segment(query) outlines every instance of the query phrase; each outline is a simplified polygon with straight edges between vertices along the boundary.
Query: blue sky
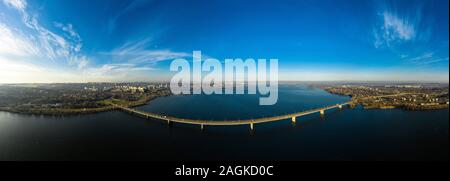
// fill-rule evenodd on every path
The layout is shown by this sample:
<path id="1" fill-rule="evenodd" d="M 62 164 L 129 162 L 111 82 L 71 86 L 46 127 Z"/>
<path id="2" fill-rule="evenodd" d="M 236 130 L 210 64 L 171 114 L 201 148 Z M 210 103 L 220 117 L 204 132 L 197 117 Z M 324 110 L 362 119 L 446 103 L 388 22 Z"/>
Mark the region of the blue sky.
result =
<path id="1" fill-rule="evenodd" d="M 121 1 L 107 0 L 45 0 L 1 0 L 0 7 L 0 83 L 29 82 L 77 82 L 100 81 L 138 81 L 169 80 L 172 74 L 169 70 L 170 61 L 176 58 L 191 59 L 192 51 L 201 50 L 204 57 L 211 57 L 221 60 L 228 58 L 279 58 L 279 80 L 361 80 L 416 81 L 449 82 L 448 0 L 429 0 L 425 1 L 401 0 L 390 1 L 340 0 L 277 1 L 233 0 L 170 0 L 166 1 L 126 0 Z"/>

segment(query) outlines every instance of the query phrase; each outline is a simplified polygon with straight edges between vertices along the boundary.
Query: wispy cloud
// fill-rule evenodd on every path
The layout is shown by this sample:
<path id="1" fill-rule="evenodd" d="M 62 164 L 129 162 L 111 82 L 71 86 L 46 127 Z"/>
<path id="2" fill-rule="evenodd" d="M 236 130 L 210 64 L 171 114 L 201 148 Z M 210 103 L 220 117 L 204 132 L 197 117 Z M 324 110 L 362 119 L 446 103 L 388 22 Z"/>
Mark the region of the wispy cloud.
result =
<path id="1" fill-rule="evenodd" d="M 405 54 L 401 54 L 400 57 L 401 58 L 403 59 L 408 57 L 410 55 Z"/>
<path id="2" fill-rule="evenodd" d="M 34 56 L 39 54 L 39 50 L 33 42 L 28 40 L 25 36 L 17 34 L 7 26 L 0 23 L 0 56 L 6 56 L 10 57 L 12 56 L 19 57 L 23 57 Z"/>
<path id="3" fill-rule="evenodd" d="M 87 57 L 85 56 L 72 56 L 70 57 L 69 58 L 69 65 L 75 65 L 78 69 L 82 69 L 86 67 L 89 63 L 89 61 Z"/>
<path id="4" fill-rule="evenodd" d="M 448 61 L 449 59 L 448 57 L 444 58 L 436 56 L 435 55 L 433 52 L 428 52 L 423 54 L 412 58 L 406 59 L 407 62 L 416 65 L 426 65 L 430 64 L 444 61 Z"/>
<path id="5" fill-rule="evenodd" d="M 67 33 L 66 37 L 71 40 L 73 41 L 73 42 L 70 47 L 72 51 L 76 52 L 80 52 L 80 51 L 82 47 L 82 41 L 81 37 L 74 29 L 72 24 L 69 24 L 71 23 L 65 25 L 61 23 L 55 22 L 55 26 L 59 28 L 63 31 Z"/>
<path id="6" fill-rule="evenodd" d="M 122 63 L 124 64 L 105 64 L 99 67 L 95 68 L 89 68 L 85 73 L 92 75 L 98 75 L 96 76 L 105 75 L 113 75 L 122 74 L 133 73 L 137 71 L 143 71 L 152 70 L 156 70 L 155 68 L 151 67 L 143 67 L 132 64 Z"/>
<path id="7" fill-rule="evenodd" d="M 163 61 L 167 60 L 171 60 L 179 58 L 183 58 L 191 56 L 190 54 L 182 52 L 175 52 L 170 50 L 164 49 L 157 49 L 159 50 L 151 49 L 146 49 L 152 41 L 149 39 L 145 39 L 140 41 L 134 42 L 129 42 L 118 48 L 114 49 L 110 52 L 105 54 L 111 55 L 113 60 L 116 62 L 124 62 L 136 64 L 154 64 Z"/>
<path id="8" fill-rule="evenodd" d="M 402 9 L 402 11 L 394 11 L 399 9 L 392 3 L 385 3 L 378 13 L 378 22 L 373 30 L 374 42 L 375 48 L 386 48 L 399 57 L 401 61 L 414 66 L 419 67 L 445 61 L 448 61 L 448 53 L 447 55 L 440 53 L 440 49 L 435 46 L 431 46 L 429 41 L 430 37 L 431 27 L 430 21 L 423 21 L 422 8 L 419 4 L 406 9 Z"/>
<path id="9" fill-rule="evenodd" d="M 384 12 L 383 15 L 384 23 L 385 37 L 391 39 L 410 40 L 414 38 L 415 34 L 415 32 L 414 25 L 406 19 L 402 19 L 394 15 L 389 12 Z"/>
<path id="10" fill-rule="evenodd" d="M 8 6 L 16 9 L 20 11 L 24 11 L 27 5 L 26 1 L 24 0 L 3 0 L 4 3 Z"/>
<path id="11" fill-rule="evenodd" d="M 393 43 L 397 43 L 401 42 L 414 40 L 417 31 L 414 23 L 417 23 L 409 20 L 405 18 L 399 16 L 389 11 L 385 11 L 379 14 L 381 18 L 382 22 L 379 26 L 374 29 L 374 36 L 375 40 L 374 45 L 377 48 L 384 46 L 388 47 L 393 46 Z"/>
<path id="12" fill-rule="evenodd" d="M 29 79 L 34 80 L 31 73 L 42 74 L 41 78 L 55 76 L 57 72 L 64 74 L 67 78 L 82 79 L 90 80 L 94 78 L 98 80 L 125 80 L 129 77 L 137 77 L 146 75 L 150 71 L 157 70 L 155 65 L 159 62 L 167 60 L 171 60 L 190 56 L 190 54 L 182 52 L 175 52 L 168 49 L 151 49 L 152 45 L 152 39 L 148 38 L 137 41 L 131 41 L 120 46 L 106 53 L 102 53 L 110 56 L 110 62 L 96 65 L 95 62 L 91 62 L 90 58 L 82 53 L 83 41 L 80 35 L 76 30 L 73 24 L 69 23 L 54 22 L 53 25 L 57 29 L 53 31 L 41 24 L 37 17 L 28 12 L 26 0 L 2 0 L 6 6 L 17 11 L 23 26 L 17 28 L 11 25 L 0 23 L 0 39 L 2 43 L 0 46 L 0 71 L 10 73 L 5 75 L 3 82 L 8 82 L 7 79 L 13 80 L 10 75 L 18 75 L 17 72 L 28 76 L 21 76 L 25 79 L 13 78 L 18 81 Z M 47 67 L 50 62 L 64 63 L 71 68 L 68 72 L 53 71 L 54 75 L 47 72 L 52 72 Z M 132 10 L 145 1 L 133 1 L 122 13 Z M 33 71 L 25 74 L 24 70 L 30 70 L 31 67 Z M 7 64 L 9 66 L 1 66 Z"/>
<path id="13" fill-rule="evenodd" d="M 88 79 L 92 79 L 96 81 L 141 81 L 148 80 L 152 78 L 151 73 L 157 69 L 150 66 L 143 66 L 134 64 L 126 63 L 120 63 L 114 64 L 104 64 L 100 66 L 96 67 L 90 67 L 85 69 L 81 75 L 83 77 L 88 80 Z"/>
<path id="14" fill-rule="evenodd" d="M 55 23 L 55 26 L 59 28 L 69 36 L 65 37 L 48 29 L 40 24 L 36 16 L 30 15 L 27 11 L 27 2 L 24 0 L 3 0 L 3 3 L 8 7 L 15 9 L 19 12 L 20 17 L 25 28 L 13 28 L 4 24 L 0 24 L 2 42 L 8 42 L 15 46 L 10 46 L 2 45 L 0 52 L 0 56 L 9 57 L 13 56 L 18 57 L 28 57 L 28 59 L 39 60 L 44 61 L 48 60 L 59 61 L 66 61 L 68 65 L 77 67 L 78 68 L 84 68 L 88 63 L 86 56 L 80 54 L 81 48 L 82 47 L 81 38 L 78 33 L 74 30 L 72 24 L 67 24 Z"/>
<path id="15" fill-rule="evenodd" d="M 81 39 L 78 33 L 73 29 L 73 25 L 71 24 L 70 23 L 65 25 L 61 23 L 57 22 L 54 23 L 56 27 L 60 28 L 64 31 L 68 33 L 69 33 L 69 35 L 73 38 L 77 40 L 80 40 Z"/>

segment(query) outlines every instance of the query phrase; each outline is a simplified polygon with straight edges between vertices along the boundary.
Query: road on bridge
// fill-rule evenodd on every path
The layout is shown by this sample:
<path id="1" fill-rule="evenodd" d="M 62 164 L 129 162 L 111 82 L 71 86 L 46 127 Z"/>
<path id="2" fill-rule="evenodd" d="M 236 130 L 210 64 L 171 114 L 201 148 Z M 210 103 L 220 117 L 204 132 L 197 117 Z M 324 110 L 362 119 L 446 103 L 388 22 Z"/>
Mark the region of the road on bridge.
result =
<path id="1" fill-rule="evenodd" d="M 293 122 L 295 122 L 296 117 L 299 117 L 315 113 L 319 113 L 323 115 L 326 110 L 337 108 L 341 108 L 346 105 L 350 104 L 353 101 L 349 101 L 341 104 L 337 104 L 320 108 L 313 109 L 305 111 L 294 113 L 289 114 L 270 117 L 266 117 L 253 119 L 237 120 L 210 120 L 188 119 L 178 118 L 169 116 L 165 116 L 157 114 L 142 111 L 114 104 L 112 105 L 124 111 L 141 116 L 146 118 L 150 118 L 162 120 L 166 121 L 169 123 L 173 122 L 178 123 L 201 125 L 202 129 L 204 125 L 222 126 L 231 125 L 250 125 L 251 129 L 253 129 L 253 124 L 270 122 L 288 119 L 292 119 Z"/>

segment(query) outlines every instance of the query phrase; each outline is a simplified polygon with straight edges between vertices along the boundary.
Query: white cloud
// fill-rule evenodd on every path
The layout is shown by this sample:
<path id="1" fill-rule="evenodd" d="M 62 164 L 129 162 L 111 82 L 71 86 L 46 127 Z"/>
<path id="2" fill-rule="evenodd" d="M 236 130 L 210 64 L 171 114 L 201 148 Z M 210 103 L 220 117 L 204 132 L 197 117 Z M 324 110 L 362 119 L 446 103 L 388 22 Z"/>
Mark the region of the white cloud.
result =
<path id="1" fill-rule="evenodd" d="M 68 33 L 71 37 L 76 39 L 79 40 L 80 38 L 79 34 L 73 29 L 73 25 L 71 24 L 70 23 L 65 25 L 61 23 L 55 22 L 55 26 L 62 29 L 64 31 Z"/>
<path id="2" fill-rule="evenodd" d="M 27 5 L 26 1 L 24 0 L 3 0 L 4 3 L 9 7 L 15 8 L 16 9 L 20 11 L 24 11 Z"/>
<path id="3" fill-rule="evenodd" d="M 69 23 L 70 24 L 63 25 L 65 24 L 55 22 L 55 26 L 59 28 L 66 33 L 67 33 L 67 35 L 66 37 L 72 41 L 72 42 L 69 47 L 71 51 L 73 51 L 77 53 L 81 51 L 82 45 L 82 40 L 80 35 L 74 30 L 73 25 Z"/>
<path id="4" fill-rule="evenodd" d="M 156 63 L 162 61 L 169 60 L 173 60 L 179 58 L 183 58 L 191 56 L 190 54 L 182 52 L 175 52 L 168 50 L 150 50 L 146 49 L 151 39 L 143 39 L 145 40 L 130 43 L 130 42 L 126 43 L 122 46 L 113 50 L 105 54 L 111 55 L 113 60 L 117 62 L 125 62 L 138 64 L 141 63 Z"/>
<path id="5" fill-rule="evenodd" d="M 435 56 L 433 52 L 428 52 L 419 56 L 408 59 L 407 62 L 408 62 L 415 65 L 426 65 L 430 64 L 444 61 L 448 61 L 449 59 L 448 57 L 444 58 L 436 56 Z"/>
<path id="6" fill-rule="evenodd" d="M 133 80 L 148 79 L 153 77 L 149 75 L 157 69 L 152 66 L 158 62 L 180 58 L 190 57 L 191 53 L 177 52 L 166 49 L 148 49 L 151 44 L 151 39 L 147 38 L 140 41 L 129 42 L 105 54 L 111 57 L 111 63 L 96 65 L 90 58 L 82 53 L 82 38 L 75 29 L 74 24 L 66 23 L 54 22 L 53 26 L 60 29 L 54 30 L 50 29 L 41 24 L 38 18 L 30 13 L 25 0 L 3 0 L 4 4 L 18 12 L 19 23 L 9 24 L 6 22 L 0 22 L 0 83 L 17 82 L 68 82 L 101 81 Z M 136 5 L 130 5 L 131 8 Z"/>
<path id="7" fill-rule="evenodd" d="M 148 66 L 139 66 L 135 64 L 125 63 L 119 63 L 117 64 L 105 64 L 98 67 L 92 67 L 88 68 L 83 71 L 82 77 L 86 77 L 88 79 L 92 79 L 95 81 L 114 81 L 112 82 L 121 81 L 142 81 L 151 79 L 153 78 L 148 74 L 158 69 Z"/>
<path id="8" fill-rule="evenodd" d="M 394 43 L 400 43 L 408 41 L 411 41 L 415 39 L 417 30 L 416 29 L 416 25 L 418 22 L 411 21 L 408 19 L 397 15 L 393 13 L 388 11 L 383 11 L 385 12 L 380 13 L 380 18 L 382 22 L 374 29 L 374 40 L 375 38 L 374 47 L 379 48 L 385 46 L 389 47 L 394 46 Z"/>
<path id="9" fill-rule="evenodd" d="M 425 60 L 420 63 L 422 65 L 426 65 L 439 62 L 448 61 L 449 61 L 449 57 L 445 57 L 447 58 L 437 58 Z"/>
<path id="10" fill-rule="evenodd" d="M 378 25 L 373 29 L 374 43 L 375 48 L 389 48 L 393 53 L 397 54 L 400 59 L 408 64 L 418 66 L 422 66 L 444 61 L 448 61 L 448 57 L 443 59 L 441 56 L 436 56 L 433 52 L 429 51 L 418 55 L 418 51 L 427 50 L 422 47 L 428 47 L 424 43 L 429 35 L 423 35 L 430 32 L 429 27 L 424 25 L 420 20 L 422 19 L 421 14 L 421 8 L 417 7 L 408 11 L 403 11 L 401 14 L 391 10 L 396 8 L 387 8 L 379 13 L 380 21 Z M 411 49 L 411 46 L 423 48 L 420 50 L 417 48 Z"/>
<path id="11" fill-rule="evenodd" d="M 3 0 L 3 2 L 8 7 L 17 11 L 22 24 L 8 24 L 0 23 L 0 58 L 2 62 L 0 62 L 0 69 L 2 77 L 0 82 L 47 82 L 59 81 L 66 82 L 114 80 L 126 80 L 131 77 L 142 77 L 149 74 L 150 71 L 157 70 L 152 66 L 157 62 L 190 56 L 190 54 L 168 50 L 161 50 L 147 49 L 150 44 L 150 39 L 146 39 L 139 41 L 126 43 L 122 46 L 112 50 L 112 51 L 105 54 L 111 56 L 111 63 L 102 65 L 96 65 L 95 62 L 91 62 L 89 57 L 82 53 L 82 49 L 83 45 L 81 36 L 75 29 L 74 25 L 69 23 L 54 22 L 53 26 L 60 29 L 54 31 L 42 25 L 37 17 L 29 13 L 26 0 Z M 126 8 L 130 10 L 139 5 L 140 1 L 136 1 Z M 60 72 L 61 76 L 57 76 Z"/>
<path id="12" fill-rule="evenodd" d="M 69 36 L 65 37 L 54 32 L 41 25 L 36 17 L 31 15 L 26 11 L 27 3 L 25 0 L 3 0 L 4 4 L 18 10 L 25 28 L 12 28 L 4 24 L 0 24 L 0 39 L 2 43 L 0 46 L 0 57 L 26 57 L 30 60 L 37 61 L 46 61 L 50 60 L 55 61 L 65 61 L 69 66 L 73 66 L 79 69 L 81 69 L 87 66 L 89 61 L 85 56 L 80 54 L 82 45 L 80 36 L 74 29 L 72 24 L 55 23 L 55 26 L 59 28 Z"/>
<path id="13" fill-rule="evenodd" d="M 100 67 L 95 68 L 91 68 L 86 71 L 87 74 L 94 75 L 107 75 L 116 74 L 131 73 L 135 71 L 141 71 L 152 70 L 156 70 L 155 68 L 151 67 L 144 67 L 138 66 L 135 64 L 130 64 L 124 63 L 122 64 L 105 64 Z"/>
<path id="14" fill-rule="evenodd" d="M 86 67 L 89 63 L 88 58 L 85 56 L 73 56 L 69 58 L 69 65 L 73 65 L 77 66 L 78 69 L 82 69 Z"/>
<path id="15" fill-rule="evenodd" d="M 11 29 L 6 26 L 2 24 L 0 24 L 0 57 L 1 55 L 8 56 L 16 56 L 25 57 L 37 55 L 39 52 L 38 48 L 36 48 L 35 44 L 31 41 L 29 41 L 24 37 L 20 35 L 14 33 Z"/>
<path id="16" fill-rule="evenodd" d="M 427 59 L 433 58 L 434 53 L 432 52 L 429 52 L 425 53 L 419 56 L 409 59 L 409 61 L 415 62 Z"/>
<path id="17" fill-rule="evenodd" d="M 384 24 L 385 38 L 393 39 L 410 40 L 415 37 L 415 30 L 413 24 L 409 23 L 408 21 L 404 19 L 400 19 L 400 18 L 386 11 L 383 14 Z"/>

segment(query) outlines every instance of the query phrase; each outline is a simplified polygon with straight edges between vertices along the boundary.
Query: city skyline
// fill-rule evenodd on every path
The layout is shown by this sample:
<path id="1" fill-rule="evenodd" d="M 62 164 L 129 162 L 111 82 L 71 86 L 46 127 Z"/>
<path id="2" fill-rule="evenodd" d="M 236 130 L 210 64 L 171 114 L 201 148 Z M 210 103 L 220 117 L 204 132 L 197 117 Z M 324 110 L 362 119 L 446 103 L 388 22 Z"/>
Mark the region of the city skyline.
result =
<path id="1" fill-rule="evenodd" d="M 113 2 L 109 1 L 51 1 L 2 0 L 0 6 L 0 83 L 104 82 L 145 81 L 168 81 L 173 74 L 169 69 L 170 62 L 177 58 L 192 60 L 192 52 L 199 50 L 207 57 L 223 60 L 227 58 L 263 58 L 267 59 L 274 58 L 279 59 L 279 81 L 401 81 L 448 82 L 448 1 L 341 1 L 337 3 L 333 1 L 264 1 L 257 3 L 250 1 L 149 1 L 141 0 Z"/>

